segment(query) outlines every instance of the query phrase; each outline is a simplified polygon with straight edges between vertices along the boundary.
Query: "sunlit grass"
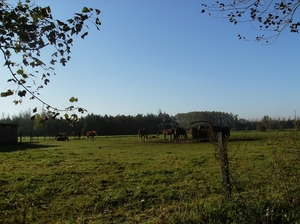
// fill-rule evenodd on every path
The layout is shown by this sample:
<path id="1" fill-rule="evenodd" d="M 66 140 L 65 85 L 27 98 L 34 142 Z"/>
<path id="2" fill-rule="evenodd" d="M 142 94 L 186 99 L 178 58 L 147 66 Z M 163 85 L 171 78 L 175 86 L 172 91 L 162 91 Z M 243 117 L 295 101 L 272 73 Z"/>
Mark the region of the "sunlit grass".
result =
<path id="1" fill-rule="evenodd" d="M 232 203 L 225 203 L 223 199 L 220 167 L 219 162 L 214 155 L 214 146 L 208 142 L 195 143 L 189 142 L 176 143 L 162 140 L 162 138 L 150 140 L 141 144 L 136 136 L 96 137 L 94 141 L 78 140 L 70 139 L 70 143 L 46 139 L 34 144 L 24 144 L 16 146 L 1 146 L 0 159 L 0 222 L 7 223 L 160 223 L 222 223 L 222 218 L 234 221 L 239 220 L 245 223 L 252 223 L 265 215 L 265 204 L 280 201 L 284 203 L 280 189 L 271 181 L 278 181 L 272 174 L 274 170 L 273 156 L 275 147 L 282 145 L 283 138 L 278 142 L 271 140 L 266 134 L 256 133 L 233 133 L 228 148 L 231 176 L 233 186 Z M 240 217 L 253 217 L 251 220 L 245 221 Z M 229 209 L 239 213 L 229 214 Z M 242 213 L 242 205 L 247 210 Z"/>

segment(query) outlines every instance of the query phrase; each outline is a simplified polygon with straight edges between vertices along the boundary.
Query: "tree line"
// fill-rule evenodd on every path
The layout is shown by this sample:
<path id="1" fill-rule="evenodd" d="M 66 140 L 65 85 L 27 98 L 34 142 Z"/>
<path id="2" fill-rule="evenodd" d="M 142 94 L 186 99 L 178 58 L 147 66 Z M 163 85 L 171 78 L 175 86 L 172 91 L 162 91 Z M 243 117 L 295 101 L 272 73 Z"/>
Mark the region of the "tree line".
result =
<path id="1" fill-rule="evenodd" d="M 0 123 L 12 123 L 18 125 L 18 130 L 24 135 L 41 135 L 54 136 L 60 132 L 66 132 L 70 135 L 74 132 L 78 132 L 83 135 L 90 130 L 95 130 L 99 136 L 112 135 L 137 135 L 137 131 L 142 128 L 146 128 L 150 134 L 155 134 L 165 128 L 171 128 L 182 127 L 188 130 L 192 127 L 199 125 L 196 123 L 191 125 L 191 122 L 198 121 L 209 121 L 212 125 L 226 126 L 230 127 L 231 131 L 239 131 L 256 130 L 260 131 L 275 130 L 281 130 L 294 128 L 299 122 L 299 118 L 292 118 L 284 119 L 279 118 L 275 119 L 265 115 L 262 119 L 253 120 L 239 119 L 237 115 L 230 113 L 211 111 L 204 111 L 184 113 L 179 113 L 174 116 L 169 115 L 165 112 L 159 111 L 158 114 L 154 114 L 150 113 L 145 115 L 139 114 L 134 116 L 130 115 L 116 115 L 118 116 L 89 114 L 71 125 L 64 119 L 50 118 L 45 122 L 41 122 L 37 117 L 32 115 L 31 110 L 20 113 L 11 117 L 8 115 L 6 118 L 3 113 Z"/>

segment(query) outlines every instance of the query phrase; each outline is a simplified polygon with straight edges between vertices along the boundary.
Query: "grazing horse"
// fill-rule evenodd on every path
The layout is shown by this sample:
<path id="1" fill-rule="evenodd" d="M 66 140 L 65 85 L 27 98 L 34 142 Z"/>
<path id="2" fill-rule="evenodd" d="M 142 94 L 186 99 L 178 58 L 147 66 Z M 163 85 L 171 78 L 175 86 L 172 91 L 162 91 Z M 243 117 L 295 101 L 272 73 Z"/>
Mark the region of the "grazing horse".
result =
<path id="1" fill-rule="evenodd" d="M 138 132 L 138 137 L 140 138 L 140 142 L 145 142 L 146 140 L 147 138 L 148 140 L 147 130 L 145 129 L 140 129 Z"/>
<path id="2" fill-rule="evenodd" d="M 190 132 L 192 136 L 193 141 L 209 140 L 210 136 L 209 137 L 209 132 L 210 130 L 208 125 L 207 127 L 200 125 L 202 126 L 196 127 L 192 127 L 190 130 Z"/>
<path id="3" fill-rule="evenodd" d="M 174 136 L 174 129 L 164 129 L 162 132 L 162 133 L 164 136 L 164 140 L 167 140 L 166 136 L 169 135 L 169 142 Z"/>
<path id="4" fill-rule="evenodd" d="M 86 140 L 94 140 L 94 136 L 96 136 L 96 131 L 92 130 L 91 131 L 87 131 L 86 134 Z"/>
<path id="5" fill-rule="evenodd" d="M 206 140 L 213 141 L 217 141 L 217 133 L 222 132 L 222 139 L 227 141 L 230 135 L 230 131 L 229 127 L 225 126 L 224 127 L 218 126 L 213 126 L 215 125 L 209 126 L 211 125 L 206 126 L 206 127 L 201 125 L 197 129 L 196 127 L 192 127 L 190 130 L 190 132 L 192 135 L 193 141 Z"/>
<path id="6" fill-rule="evenodd" d="M 187 134 L 185 129 L 180 127 L 176 128 L 174 130 L 174 136 L 175 142 L 179 140 L 179 137 L 184 140 L 186 141 L 187 139 Z"/>
<path id="7" fill-rule="evenodd" d="M 209 128 L 210 126 L 205 127 L 205 126 L 200 125 L 198 128 L 198 138 L 204 140 L 208 140 L 209 138 Z"/>
<path id="8" fill-rule="evenodd" d="M 215 134 L 216 133 L 221 132 L 222 133 L 222 137 L 223 141 L 227 141 L 229 138 L 230 134 L 230 130 L 228 126 L 222 126 L 224 127 L 217 126 L 213 126 L 213 130 Z"/>
<path id="9" fill-rule="evenodd" d="M 69 141 L 69 139 L 67 135 L 67 132 L 61 132 L 59 133 L 55 136 L 55 139 L 58 141 L 67 141 L 65 140 Z"/>
<path id="10" fill-rule="evenodd" d="M 74 132 L 70 133 L 74 136 L 74 139 L 80 139 L 81 137 L 81 133 L 79 132 L 72 131 Z"/>
<path id="11" fill-rule="evenodd" d="M 196 127 L 192 127 L 191 129 L 190 127 L 190 133 L 192 136 L 192 140 L 194 141 L 198 141 L 199 135 L 198 129 Z"/>
<path id="12" fill-rule="evenodd" d="M 206 126 L 200 125 L 198 128 L 194 127 L 193 126 L 190 130 L 191 135 L 192 133 L 193 140 L 208 140 L 212 142 L 214 142 L 218 141 L 218 137 L 217 133 L 222 133 L 222 137 L 223 141 L 228 141 L 228 139 L 230 135 L 230 131 L 229 127 L 225 126 L 216 126 L 211 123 L 213 122 L 207 121 L 193 121 L 195 122 L 191 122 L 191 124 L 202 122 L 207 124 Z"/>

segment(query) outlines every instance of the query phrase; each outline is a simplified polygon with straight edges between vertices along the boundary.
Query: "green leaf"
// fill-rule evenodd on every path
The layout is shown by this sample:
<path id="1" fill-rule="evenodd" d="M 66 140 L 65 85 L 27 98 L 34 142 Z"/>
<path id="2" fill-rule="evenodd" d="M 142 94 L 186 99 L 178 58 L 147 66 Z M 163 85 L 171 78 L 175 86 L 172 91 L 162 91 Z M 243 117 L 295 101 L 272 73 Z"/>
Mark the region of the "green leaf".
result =
<path id="1" fill-rule="evenodd" d="M 55 65 L 55 64 L 57 61 L 53 59 L 50 61 L 50 64 Z"/>
<path id="2" fill-rule="evenodd" d="M 71 38 L 66 42 L 69 44 L 71 44 L 73 41 L 73 39 Z"/>
<path id="3" fill-rule="evenodd" d="M 85 32 L 82 36 L 81 34 L 81 38 L 84 39 L 84 37 L 88 35 L 88 32 Z"/>
<path id="4" fill-rule="evenodd" d="M 51 9 L 49 5 L 48 7 L 45 7 L 45 9 L 49 15 L 51 13 Z"/>
<path id="5" fill-rule="evenodd" d="M 72 97 L 68 100 L 73 103 L 74 102 L 78 102 L 78 98 Z"/>
<path id="6" fill-rule="evenodd" d="M 42 81 L 44 78 L 46 78 L 46 75 L 44 73 L 41 78 Z"/>
<path id="7" fill-rule="evenodd" d="M 25 97 L 26 93 L 27 93 L 26 90 L 20 91 L 20 89 L 18 92 L 18 96 L 23 97 Z"/>
<path id="8" fill-rule="evenodd" d="M 70 32 L 71 36 L 75 33 L 76 33 L 76 31 L 73 27 L 71 30 L 71 34 Z"/>
<path id="9" fill-rule="evenodd" d="M 82 10 L 83 13 L 87 13 L 91 11 L 86 7 L 85 6 Z"/>
<path id="10" fill-rule="evenodd" d="M 57 22 L 59 26 L 63 26 L 65 23 L 59 20 L 57 20 Z"/>
<path id="11" fill-rule="evenodd" d="M 6 97 L 14 94 L 12 90 L 8 89 L 10 90 L 8 90 L 5 92 L 1 92 L 1 97 Z"/>
<path id="12" fill-rule="evenodd" d="M 44 82 L 45 86 L 46 85 L 51 81 L 49 79 L 45 79 Z"/>
<path id="13" fill-rule="evenodd" d="M 22 74 L 24 73 L 23 69 L 19 69 L 17 70 L 17 74 L 23 75 Z"/>
<path id="14" fill-rule="evenodd" d="M 78 108 L 78 112 L 83 113 L 88 111 L 82 108 Z"/>
<path id="15" fill-rule="evenodd" d="M 60 62 L 64 67 L 66 64 L 67 60 L 65 58 L 61 58 L 60 61 Z"/>
<path id="16" fill-rule="evenodd" d="M 95 21 L 97 25 L 101 25 L 101 20 L 100 22 L 99 18 L 95 18 L 97 19 Z"/>
<path id="17" fill-rule="evenodd" d="M 101 11 L 99 9 L 95 9 L 97 15 L 99 15 Z"/>

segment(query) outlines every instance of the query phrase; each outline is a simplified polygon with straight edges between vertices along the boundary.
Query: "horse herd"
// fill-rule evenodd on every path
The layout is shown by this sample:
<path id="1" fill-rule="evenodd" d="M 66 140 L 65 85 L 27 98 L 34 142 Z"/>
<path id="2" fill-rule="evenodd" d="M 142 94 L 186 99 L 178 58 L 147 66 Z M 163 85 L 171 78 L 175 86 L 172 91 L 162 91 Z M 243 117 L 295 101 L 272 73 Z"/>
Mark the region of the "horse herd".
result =
<path id="1" fill-rule="evenodd" d="M 230 131 L 229 127 L 225 126 L 221 127 L 222 126 L 201 126 L 197 127 L 193 127 L 189 129 L 190 133 L 192 136 L 192 140 L 193 142 L 198 141 L 217 141 L 217 133 L 222 133 L 222 137 L 223 141 L 228 139 L 230 135 Z M 159 136 L 159 134 L 163 134 L 164 138 L 164 140 L 167 140 L 167 135 L 169 140 L 169 141 L 173 140 L 176 142 L 180 140 L 184 140 L 185 141 L 188 139 L 186 130 L 183 128 L 178 127 L 178 128 L 163 129 L 163 130 L 157 132 L 157 136 Z M 140 142 L 145 142 L 148 137 L 147 129 L 139 129 L 138 133 L 139 139 L 140 137 Z"/>
<path id="2" fill-rule="evenodd" d="M 68 132 L 62 132 L 58 133 L 55 137 L 55 140 L 60 141 L 69 141 L 69 139 L 67 133 Z M 97 134 L 96 131 L 92 130 L 91 131 L 87 131 L 86 134 L 86 140 L 94 140 L 94 136 L 98 135 Z M 81 133 L 79 132 L 72 132 L 71 135 L 74 136 L 74 139 L 78 139 L 78 141 L 81 137 Z"/>
<path id="3" fill-rule="evenodd" d="M 190 128 L 190 134 L 192 135 L 192 139 L 194 142 L 197 141 L 209 140 L 210 141 L 216 141 L 217 135 L 217 133 L 221 132 L 222 134 L 222 139 L 225 140 L 229 138 L 230 134 L 230 129 L 226 126 L 223 127 L 219 126 L 200 126 L 198 127 L 194 127 Z M 157 137 L 161 134 L 163 134 L 164 140 L 168 140 L 167 139 L 168 136 L 169 141 L 174 140 L 176 142 L 180 140 L 181 141 L 187 141 L 188 138 L 187 133 L 185 129 L 180 127 L 176 127 L 178 128 L 171 128 L 162 130 L 157 132 Z M 148 138 L 148 133 L 146 128 L 138 130 L 138 137 L 140 138 L 140 142 L 145 142 Z M 60 132 L 54 137 L 58 141 L 70 141 L 66 132 Z M 86 132 L 86 140 L 94 140 L 94 136 L 98 135 L 97 134 L 96 131 L 92 130 Z M 81 133 L 79 132 L 71 132 L 75 139 L 80 139 L 81 137 Z"/>
<path id="4" fill-rule="evenodd" d="M 179 139 L 183 140 L 187 140 L 187 134 L 186 129 L 178 127 L 180 128 L 170 129 L 166 129 L 157 132 L 157 136 L 159 136 L 159 134 L 163 134 L 165 140 L 167 139 L 167 135 L 169 135 L 169 140 L 174 139 L 174 141 L 178 141 Z M 144 141 L 149 138 L 148 137 L 147 129 L 141 129 L 138 131 L 138 135 L 139 137 L 141 142 L 146 142 Z"/>

